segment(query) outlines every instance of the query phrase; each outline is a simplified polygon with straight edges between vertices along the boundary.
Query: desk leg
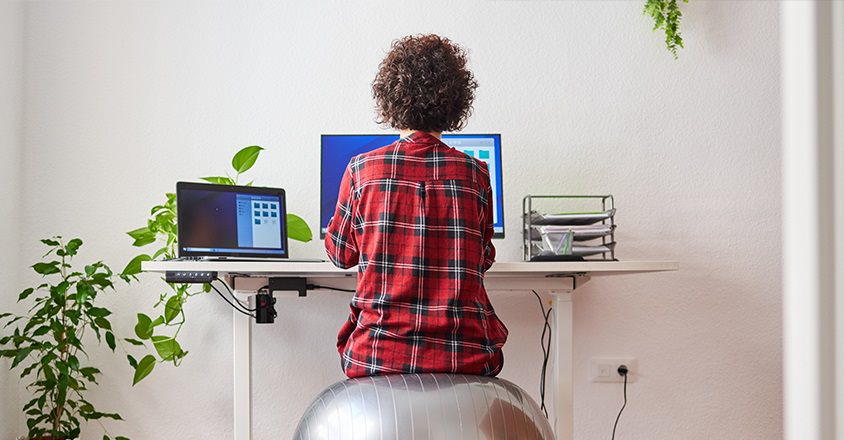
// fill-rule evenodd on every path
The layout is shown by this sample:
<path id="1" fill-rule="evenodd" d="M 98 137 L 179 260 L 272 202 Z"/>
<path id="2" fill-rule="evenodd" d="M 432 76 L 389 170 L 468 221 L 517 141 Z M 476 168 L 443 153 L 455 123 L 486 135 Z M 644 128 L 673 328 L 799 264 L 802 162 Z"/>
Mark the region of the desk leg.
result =
<path id="1" fill-rule="evenodd" d="M 554 386 L 553 390 L 555 406 L 554 427 L 557 440 L 573 440 L 573 369 L 572 365 L 573 349 L 573 313 L 571 292 L 552 291 L 552 303 L 554 318 Z"/>
<path id="2" fill-rule="evenodd" d="M 252 436 L 251 429 L 251 417 L 252 413 L 251 402 L 251 331 L 252 319 L 234 310 L 233 315 L 233 351 L 234 417 L 234 440 L 250 440 Z M 240 292 L 235 291 L 236 295 Z"/>

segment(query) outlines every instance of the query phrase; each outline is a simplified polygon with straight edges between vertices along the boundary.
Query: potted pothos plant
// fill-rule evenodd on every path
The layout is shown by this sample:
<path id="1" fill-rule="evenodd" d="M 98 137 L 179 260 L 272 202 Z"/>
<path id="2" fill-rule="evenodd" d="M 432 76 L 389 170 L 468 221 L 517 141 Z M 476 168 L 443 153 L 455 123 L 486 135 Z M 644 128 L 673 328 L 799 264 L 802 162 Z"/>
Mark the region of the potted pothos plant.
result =
<path id="1" fill-rule="evenodd" d="M 133 385 L 138 383 L 152 372 L 157 363 L 171 363 L 177 367 L 189 352 L 176 340 L 186 321 L 185 304 L 191 298 L 211 291 L 210 284 L 199 285 L 167 283 L 168 289 L 159 295 L 153 306 L 155 312 L 151 316 L 145 313 L 138 313 L 135 328 L 135 338 L 127 338 L 126 341 L 134 345 L 154 349 L 147 352 L 139 359 L 131 355 L 127 355 L 128 362 L 134 369 Z M 177 214 L 176 197 L 174 193 L 166 193 L 164 203 L 154 206 L 151 210 L 145 226 L 128 232 L 135 247 L 152 249 L 151 253 L 143 253 L 134 257 L 120 274 L 127 281 L 137 280 L 141 270 L 141 263 L 159 258 L 172 259 L 177 257 Z M 200 177 L 204 181 L 216 184 L 238 185 L 242 175 L 254 166 L 263 148 L 259 146 L 249 146 L 241 149 L 234 155 L 231 161 L 233 173 L 222 176 Z M 305 221 L 297 215 L 288 213 L 286 217 L 288 229 L 288 238 L 306 243 L 312 239 L 313 234 Z M 253 180 L 243 185 L 252 186 Z"/>
<path id="2" fill-rule="evenodd" d="M 108 317 L 112 312 L 101 304 L 101 295 L 114 291 L 114 273 L 101 260 L 75 269 L 72 262 L 83 243 L 78 237 L 67 241 L 58 236 L 40 241 L 49 248 L 41 261 L 34 264 L 32 269 L 43 277 L 43 283 L 23 290 L 17 300 L 31 304 L 26 314 L 20 315 L 8 312 L 0 313 L 0 323 L 5 322 L 0 340 L 0 357 L 11 359 L 11 370 L 21 369 L 20 377 L 27 381 L 26 389 L 34 395 L 23 407 L 29 439 L 46 440 L 67 440 L 80 438 L 82 421 L 122 420 L 119 414 L 98 411 L 86 397 L 91 386 L 96 385 L 101 371 L 90 363 L 87 352 L 92 342 L 99 344 L 104 340 L 111 350 L 115 350 L 117 340 Z M 100 423 L 105 432 L 104 440 L 113 439 L 107 429 Z M 125 437 L 115 436 L 113 440 L 129 440 Z"/>

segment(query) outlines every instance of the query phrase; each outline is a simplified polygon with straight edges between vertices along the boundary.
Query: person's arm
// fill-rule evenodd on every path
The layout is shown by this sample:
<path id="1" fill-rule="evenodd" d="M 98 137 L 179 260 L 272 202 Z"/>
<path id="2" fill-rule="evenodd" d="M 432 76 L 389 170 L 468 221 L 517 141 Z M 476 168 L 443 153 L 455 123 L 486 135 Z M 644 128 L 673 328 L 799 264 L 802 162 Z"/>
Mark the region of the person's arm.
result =
<path id="1" fill-rule="evenodd" d="M 484 183 L 484 187 L 486 203 L 483 209 L 484 214 L 483 217 L 484 224 L 482 225 L 483 229 L 483 250 L 484 254 L 483 269 L 484 273 L 495 263 L 496 250 L 492 242 L 494 232 L 493 225 L 494 220 L 493 213 L 493 205 L 495 196 L 492 192 L 488 176 Z"/>
<path id="2" fill-rule="evenodd" d="M 335 214 L 329 222 L 325 238 L 325 248 L 328 256 L 332 263 L 341 268 L 348 268 L 358 264 L 359 252 L 352 222 L 357 203 L 354 194 L 354 182 L 348 165 L 341 182 Z"/>

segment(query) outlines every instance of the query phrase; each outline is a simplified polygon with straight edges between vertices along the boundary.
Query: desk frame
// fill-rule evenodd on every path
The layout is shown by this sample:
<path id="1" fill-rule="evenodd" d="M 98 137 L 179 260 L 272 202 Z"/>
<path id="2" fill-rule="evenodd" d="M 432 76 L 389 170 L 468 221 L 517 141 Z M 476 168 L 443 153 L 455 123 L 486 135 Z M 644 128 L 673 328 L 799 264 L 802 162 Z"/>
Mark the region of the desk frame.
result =
<path id="1" fill-rule="evenodd" d="M 485 284 L 488 291 L 526 291 L 533 290 L 551 297 L 553 310 L 553 334 L 551 392 L 553 409 L 551 420 L 557 440 L 572 440 L 574 416 L 573 397 L 573 317 L 572 292 L 595 276 L 627 274 L 678 270 L 678 263 L 667 261 L 646 261 L 642 262 L 594 262 L 496 263 L 487 274 Z M 153 272 L 176 271 L 217 271 L 233 288 L 236 296 L 251 298 L 261 286 L 266 286 L 268 277 L 306 277 L 309 284 L 351 289 L 356 285 L 356 270 L 342 270 L 325 263 L 266 262 L 147 262 L 143 263 L 143 270 Z M 252 318 L 233 311 L 234 440 L 252 440 L 252 404 L 251 397 L 252 375 Z M 319 294 L 317 290 L 310 294 Z"/>

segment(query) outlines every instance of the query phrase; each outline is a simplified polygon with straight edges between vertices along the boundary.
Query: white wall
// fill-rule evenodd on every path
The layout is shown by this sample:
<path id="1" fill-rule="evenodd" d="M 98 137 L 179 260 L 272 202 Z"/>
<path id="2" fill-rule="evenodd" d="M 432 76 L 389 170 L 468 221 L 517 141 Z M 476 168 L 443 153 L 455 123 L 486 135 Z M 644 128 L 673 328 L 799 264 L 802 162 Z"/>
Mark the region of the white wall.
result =
<path id="1" fill-rule="evenodd" d="M 58 233 L 84 237 L 83 258 L 103 258 L 118 268 L 134 253 L 124 232 L 141 225 L 150 207 L 179 180 L 221 172 L 237 147 L 256 143 L 269 148 L 254 170 L 257 182 L 287 188 L 290 209 L 315 224 L 318 218 L 318 135 L 327 132 L 375 132 L 369 84 L 390 40 L 410 33 L 438 32 L 468 46 L 481 88 L 467 132 L 502 132 L 508 237 L 498 242 L 500 260 L 520 259 L 519 215 L 521 197 L 528 193 L 614 193 L 619 209 L 619 258 L 681 260 L 680 273 L 593 280 L 575 295 L 575 433 L 578 438 L 607 437 L 622 399 L 620 386 L 586 382 L 588 359 L 593 356 L 636 356 L 641 378 L 629 388 L 630 402 L 618 430 L 625 439 L 779 438 L 782 434 L 779 151 L 778 8 L 774 2 L 692 2 L 683 6 L 687 47 L 674 62 L 641 10 L 642 2 L 405 2 L 399 11 L 393 2 L 306 2 L 38 1 L 27 6 L 23 242 L 26 258 L 38 257 L 37 237 Z M 223 302 L 208 295 L 190 303 L 190 325 L 182 333 L 190 355 L 180 369 L 161 368 L 133 390 L 123 354 L 94 353 L 107 375 L 92 399 L 122 413 L 129 422 L 112 426 L 134 438 L 227 438 L 231 432 L 231 314 Z M 255 329 L 255 438 L 287 438 L 312 395 L 341 376 L 332 342 L 347 310 L 345 294 L 328 294 L 280 303 L 278 324 Z M 531 295 L 493 294 L 492 301 L 511 331 L 503 374 L 536 395 L 540 356 L 538 307 Z M 149 308 L 163 285 L 150 275 L 142 286 L 123 290 L 113 299 L 123 331 L 130 334 L 135 313 Z M 319 243 L 293 246 L 297 256 L 322 256 Z"/>
<path id="2" fill-rule="evenodd" d="M 18 269 L 22 264 L 18 257 L 20 241 L 18 236 L 19 230 L 20 200 L 18 196 L 20 156 L 23 141 L 22 132 L 22 116 L 23 102 L 22 97 L 23 75 L 23 16 L 24 9 L 22 1 L 2 0 L 0 4 L 0 205 L 0 278 L 3 282 L 3 289 L 0 295 L 0 311 L 18 310 L 14 304 L 17 297 L 18 277 Z M 0 439 L 14 438 L 15 428 L 22 419 L 18 397 L 17 376 L 5 370 L 11 364 L 4 359 L 0 364 L 0 396 Z"/>

